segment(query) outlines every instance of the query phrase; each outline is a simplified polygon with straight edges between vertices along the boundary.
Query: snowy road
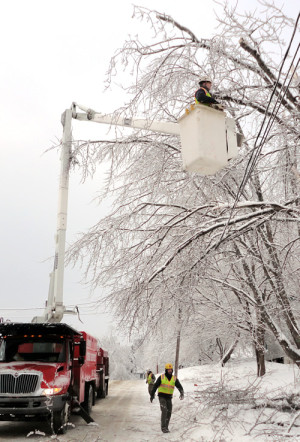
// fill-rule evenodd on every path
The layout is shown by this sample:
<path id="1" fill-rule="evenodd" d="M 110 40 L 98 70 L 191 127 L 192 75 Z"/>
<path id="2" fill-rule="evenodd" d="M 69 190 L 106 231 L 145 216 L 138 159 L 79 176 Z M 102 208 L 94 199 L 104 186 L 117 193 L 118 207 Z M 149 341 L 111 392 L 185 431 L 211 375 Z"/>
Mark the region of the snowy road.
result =
<path id="1" fill-rule="evenodd" d="M 19 442 L 23 441 L 46 442 L 54 441 L 61 442 L 166 442 L 182 442 L 253 442 L 280 441 L 293 442 L 300 441 L 300 416 L 298 410 L 281 410 L 281 404 L 287 403 L 285 397 L 300 401 L 300 372 L 291 364 L 266 363 L 267 372 L 263 378 L 258 379 L 256 373 L 257 369 L 255 359 L 230 361 L 224 368 L 217 364 L 185 368 L 179 371 L 179 378 L 185 391 L 185 401 L 179 401 L 179 392 L 175 389 L 173 401 L 173 409 L 169 434 L 163 434 L 160 430 L 160 412 L 158 400 L 150 403 L 145 381 L 111 381 L 109 389 L 109 394 L 106 399 L 98 400 L 91 414 L 97 425 L 87 425 L 80 416 L 71 415 L 71 425 L 66 435 L 52 437 L 48 434 L 29 434 L 35 430 L 46 433 L 47 429 L 44 423 L 0 422 L 0 441 Z"/>
<path id="2" fill-rule="evenodd" d="M 75 426 L 69 428 L 68 432 L 64 435 L 60 435 L 54 439 L 48 434 L 44 436 L 37 434 L 26 437 L 31 431 L 37 430 L 43 432 L 47 431 L 45 424 L 34 422 L 29 423 L 19 422 L 0 422 L 0 440 L 3 441 L 45 441 L 55 440 L 72 442 L 121 441 L 140 441 L 138 442 L 173 440 L 169 435 L 163 435 L 160 430 L 160 413 L 157 398 L 153 404 L 150 403 L 145 381 L 129 381 L 111 381 L 109 388 L 109 394 L 107 398 L 103 400 L 97 400 L 92 412 L 92 417 L 99 426 L 88 425 L 78 416 L 71 415 L 71 422 Z"/>

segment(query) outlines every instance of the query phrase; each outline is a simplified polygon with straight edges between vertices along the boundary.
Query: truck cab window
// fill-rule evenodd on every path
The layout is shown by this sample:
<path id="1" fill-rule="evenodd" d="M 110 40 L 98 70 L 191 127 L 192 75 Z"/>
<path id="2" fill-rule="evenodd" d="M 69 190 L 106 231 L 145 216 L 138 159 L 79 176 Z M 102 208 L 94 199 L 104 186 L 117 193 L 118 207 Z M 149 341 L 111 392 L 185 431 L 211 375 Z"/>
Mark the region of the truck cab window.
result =
<path id="1" fill-rule="evenodd" d="M 51 363 L 64 362 L 66 361 L 66 345 L 65 341 L 45 341 L 30 339 L 25 339 L 9 339 L 1 342 L 0 351 L 0 361 L 4 362 L 21 361 L 47 362 Z"/>
<path id="2" fill-rule="evenodd" d="M 4 340 L 1 340 L 0 343 L 0 361 L 4 361 L 5 359 L 5 347 L 6 345 Z"/>

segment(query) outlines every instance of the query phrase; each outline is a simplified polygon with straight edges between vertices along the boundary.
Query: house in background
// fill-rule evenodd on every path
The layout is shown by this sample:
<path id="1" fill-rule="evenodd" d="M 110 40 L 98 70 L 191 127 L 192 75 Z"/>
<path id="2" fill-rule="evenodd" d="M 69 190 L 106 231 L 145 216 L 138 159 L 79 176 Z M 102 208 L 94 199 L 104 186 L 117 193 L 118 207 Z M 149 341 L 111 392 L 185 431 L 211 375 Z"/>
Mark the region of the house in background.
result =
<path id="1" fill-rule="evenodd" d="M 266 361 L 287 364 L 292 364 L 293 362 L 284 352 L 281 347 L 272 335 L 267 331 L 265 337 L 265 357 Z"/>

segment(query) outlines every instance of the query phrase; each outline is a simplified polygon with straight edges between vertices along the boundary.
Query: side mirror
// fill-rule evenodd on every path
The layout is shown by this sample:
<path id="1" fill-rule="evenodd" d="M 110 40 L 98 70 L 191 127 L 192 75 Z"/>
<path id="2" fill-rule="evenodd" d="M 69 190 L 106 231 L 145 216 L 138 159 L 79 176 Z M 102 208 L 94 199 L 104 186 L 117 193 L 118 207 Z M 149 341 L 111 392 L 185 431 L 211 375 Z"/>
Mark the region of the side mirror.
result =
<path id="1" fill-rule="evenodd" d="M 85 361 L 83 356 L 79 356 L 78 359 L 78 361 L 79 365 L 83 365 Z"/>
<path id="2" fill-rule="evenodd" d="M 80 356 L 84 358 L 86 354 L 86 341 L 81 341 L 80 344 L 80 352 L 79 350 Z"/>

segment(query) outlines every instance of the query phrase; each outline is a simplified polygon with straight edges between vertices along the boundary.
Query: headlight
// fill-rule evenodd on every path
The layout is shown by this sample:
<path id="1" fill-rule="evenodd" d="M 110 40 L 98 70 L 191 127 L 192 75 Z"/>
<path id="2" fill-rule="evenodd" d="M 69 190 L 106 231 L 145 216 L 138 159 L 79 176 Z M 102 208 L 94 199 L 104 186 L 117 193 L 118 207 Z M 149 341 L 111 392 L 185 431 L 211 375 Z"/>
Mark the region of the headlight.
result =
<path id="1" fill-rule="evenodd" d="M 44 389 L 42 393 L 42 394 L 46 396 L 53 395 L 60 393 L 62 390 L 62 388 L 55 387 L 53 388 Z"/>

